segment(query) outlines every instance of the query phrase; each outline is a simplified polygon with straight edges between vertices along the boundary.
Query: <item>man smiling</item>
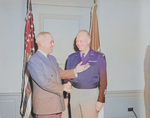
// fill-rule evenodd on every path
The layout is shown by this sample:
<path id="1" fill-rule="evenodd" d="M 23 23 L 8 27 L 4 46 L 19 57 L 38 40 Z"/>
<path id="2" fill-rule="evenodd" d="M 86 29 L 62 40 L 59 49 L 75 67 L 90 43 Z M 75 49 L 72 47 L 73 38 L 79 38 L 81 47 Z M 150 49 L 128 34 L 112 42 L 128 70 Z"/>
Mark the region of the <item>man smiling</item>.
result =
<path id="1" fill-rule="evenodd" d="M 104 54 L 95 51 L 91 49 L 90 48 L 90 41 L 91 41 L 89 33 L 85 30 L 80 30 L 76 37 L 76 46 L 78 47 L 79 51 L 70 55 L 69 55 L 67 63 L 67 69 L 71 69 L 75 67 L 80 61 L 83 61 L 83 64 L 85 64 L 89 63 L 90 67 L 88 70 L 78 74 L 78 76 L 70 81 L 72 85 L 71 100 L 70 99 L 71 110 L 71 114 L 72 118 L 98 118 L 98 114 L 99 112 L 102 108 L 105 101 L 105 90 L 107 86 L 107 77 L 106 66 L 106 62 Z"/>

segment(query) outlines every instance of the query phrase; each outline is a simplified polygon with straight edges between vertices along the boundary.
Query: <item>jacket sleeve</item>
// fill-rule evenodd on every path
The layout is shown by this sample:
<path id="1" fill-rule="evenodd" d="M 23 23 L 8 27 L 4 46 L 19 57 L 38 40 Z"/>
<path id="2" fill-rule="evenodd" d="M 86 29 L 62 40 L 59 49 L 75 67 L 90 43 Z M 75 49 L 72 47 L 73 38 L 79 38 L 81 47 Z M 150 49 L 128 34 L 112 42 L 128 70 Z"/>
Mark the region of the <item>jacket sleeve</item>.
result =
<path id="1" fill-rule="evenodd" d="M 63 92 L 64 87 L 63 86 L 62 84 L 57 82 L 53 81 L 51 77 L 46 77 L 43 66 L 42 65 L 39 60 L 35 59 L 31 58 L 33 59 L 30 59 L 28 63 L 28 67 L 27 67 L 33 80 L 34 80 L 39 87 L 46 91 L 56 94 L 60 96 Z"/>
<path id="2" fill-rule="evenodd" d="M 60 73 L 61 79 L 63 79 L 65 84 L 66 83 L 69 81 L 70 81 L 70 79 L 76 78 L 77 75 L 75 74 L 74 69 L 72 69 L 70 65 L 71 63 L 70 58 L 71 60 L 70 56 L 69 56 L 66 63 L 66 70 L 64 70 L 60 69 Z M 64 76 L 68 75 L 67 76 L 67 77 Z"/>
<path id="3" fill-rule="evenodd" d="M 71 57 L 69 56 L 67 60 L 66 69 L 68 69 L 66 70 L 71 69 Z"/>
<path id="4" fill-rule="evenodd" d="M 107 86 L 107 75 L 106 64 L 106 60 L 104 55 L 102 55 L 100 59 L 100 67 L 99 71 L 100 77 L 100 83 L 99 92 L 98 101 L 104 103 L 105 103 L 105 94 Z"/>
<path id="5" fill-rule="evenodd" d="M 74 69 L 64 70 L 63 71 L 60 67 L 60 75 L 61 79 L 71 79 L 76 77 L 75 74 Z"/>

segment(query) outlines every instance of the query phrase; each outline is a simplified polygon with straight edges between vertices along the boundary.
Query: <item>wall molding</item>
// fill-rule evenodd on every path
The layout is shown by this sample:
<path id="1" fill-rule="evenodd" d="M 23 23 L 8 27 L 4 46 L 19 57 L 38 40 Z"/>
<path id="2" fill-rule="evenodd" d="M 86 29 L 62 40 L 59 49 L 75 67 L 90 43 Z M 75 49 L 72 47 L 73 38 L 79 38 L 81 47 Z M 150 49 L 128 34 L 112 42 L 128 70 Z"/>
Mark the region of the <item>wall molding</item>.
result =
<path id="1" fill-rule="evenodd" d="M 32 4 L 39 5 L 43 5 L 58 6 L 73 7 L 92 7 L 93 3 L 94 4 L 93 0 L 32 0 Z"/>
<path id="2" fill-rule="evenodd" d="M 131 96 L 129 97 L 135 96 L 139 96 L 144 95 L 144 90 L 117 90 L 113 91 L 106 91 L 106 97 L 118 97 Z M 2 96 L 19 96 L 20 98 L 21 94 L 20 92 L 16 93 L 0 93 L 0 100 Z"/>
<path id="3" fill-rule="evenodd" d="M 1 100 L 1 96 L 19 96 L 20 98 L 21 94 L 22 93 L 0 93 L 0 98 Z"/>
<path id="4" fill-rule="evenodd" d="M 60 14 L 62 15 L 58 14 L 40 14 L 39 17 L 39 23 L 40 27 L 39 25 L 41 31 L 45 30 L 44 29 L 44 19 L 57 19 L 70 20 L 78 20 L 79 22 L 79 27 L 80 29 L 81 25 L 80 26 L 82 17 L 81 15 L 64 15 Z M 62 64 L 64 65 L 64 63 L 59 63 Z"/>
<path id="5" fill-rule="evenodd" d="M 22 93 L 0 93 L 0 118 L 21 118 L 20 111 L 21 94 Z"/>
<path id="6" fill-rule="evenodd" d="M 144 90 L 120 90 L 116 91 L 106 91 L 106 96 L 107 98 L 118 97 L 131 97 L 144 96 Z"/>

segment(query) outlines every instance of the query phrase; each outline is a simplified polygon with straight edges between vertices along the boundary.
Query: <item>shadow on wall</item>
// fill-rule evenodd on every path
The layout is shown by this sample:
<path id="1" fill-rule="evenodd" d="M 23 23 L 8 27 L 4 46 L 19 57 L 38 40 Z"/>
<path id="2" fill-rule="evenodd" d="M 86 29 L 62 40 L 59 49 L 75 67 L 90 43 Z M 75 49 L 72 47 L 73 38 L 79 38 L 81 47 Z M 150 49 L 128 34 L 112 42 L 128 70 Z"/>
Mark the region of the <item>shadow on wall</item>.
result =
<path id="1" fill-rule="evenodd" d="M 146 114 L 146 118 L 150 118 L 150 45 L 149 45 L 146 50 L 144 62 L 144 72 L 145 82 L 144 97 L 145 102 Z"/>

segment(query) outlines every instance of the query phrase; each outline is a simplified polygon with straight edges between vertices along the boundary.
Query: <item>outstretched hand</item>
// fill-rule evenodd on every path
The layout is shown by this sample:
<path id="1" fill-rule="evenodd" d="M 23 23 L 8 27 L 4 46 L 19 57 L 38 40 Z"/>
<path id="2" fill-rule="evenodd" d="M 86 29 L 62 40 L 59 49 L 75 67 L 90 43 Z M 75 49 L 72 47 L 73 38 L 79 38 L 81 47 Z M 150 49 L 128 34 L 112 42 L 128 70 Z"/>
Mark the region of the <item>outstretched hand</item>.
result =
<path id="1" fill-rule="evenodd" d="M 80 65 L 83 63 L 82 61 L 76 66 L 75 71 L 77 73 L 78 73 L 82 72 L 86 70 L 90 67 L 89 63 L 88 63 L 84 65 Z"/>

